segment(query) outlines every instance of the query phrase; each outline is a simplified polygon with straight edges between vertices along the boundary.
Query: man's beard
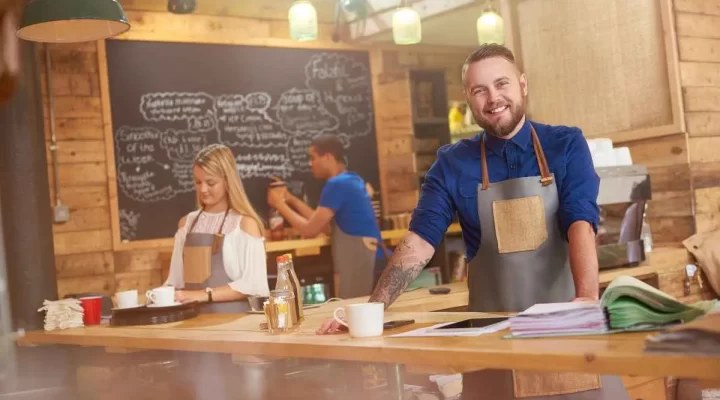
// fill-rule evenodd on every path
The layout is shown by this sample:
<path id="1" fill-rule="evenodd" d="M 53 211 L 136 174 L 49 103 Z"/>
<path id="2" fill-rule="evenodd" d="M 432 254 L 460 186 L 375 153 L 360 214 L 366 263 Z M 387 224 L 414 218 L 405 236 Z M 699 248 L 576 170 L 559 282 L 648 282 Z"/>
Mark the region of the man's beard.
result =
<path id="1" fill-rule="evenodd" d="M 502 138 L 510 135 L 522 119 L 525 114 L 525 102 L 518 104 L 509 103 L 509 109 L 511 113 L 511 118 L 509 122 L 505 123 L 501 121 L 495 124 L 493 124 L 483 118 L 482 113 L 479 118 L 473 110 L 473 115 L 476 123 L 490 135 Z"/>

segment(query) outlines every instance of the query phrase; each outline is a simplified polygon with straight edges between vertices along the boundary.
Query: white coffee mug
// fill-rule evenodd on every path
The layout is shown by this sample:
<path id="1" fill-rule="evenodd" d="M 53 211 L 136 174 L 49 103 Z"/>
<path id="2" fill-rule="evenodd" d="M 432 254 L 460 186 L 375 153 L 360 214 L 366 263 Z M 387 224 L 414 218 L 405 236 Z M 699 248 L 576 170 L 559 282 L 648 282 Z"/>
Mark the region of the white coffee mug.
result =
<path id="1" fill-rule="evenodd" d="M 384 303 L 374 302 L 376 303 L 364 303 L 348 305 L 344 307 L 340 307 L 335 310 L 333 315 L 335 320 L 342 325 L 348 327 L 350 335 L 357 338 L 381 336 L 383 332 L 384 314 Z M 340 313 L 344 314 L 344 319 L 339 316 Z"/>
<path id="2" fill-rule="evenodd" d="M 175 304 L 175 288 L 170 286 L 160 287 L 147 291 L 146 296 L 151 302 L 159 306 L 166 306 Z"/>
<path id="3" fill-rule="evenodd" d="M 116 298 L 118 308 L 130 308 L 138 306 L 138 294 L 137 290 L 129 290 L 127 291 L 117 292 L 115 296 Z"/>

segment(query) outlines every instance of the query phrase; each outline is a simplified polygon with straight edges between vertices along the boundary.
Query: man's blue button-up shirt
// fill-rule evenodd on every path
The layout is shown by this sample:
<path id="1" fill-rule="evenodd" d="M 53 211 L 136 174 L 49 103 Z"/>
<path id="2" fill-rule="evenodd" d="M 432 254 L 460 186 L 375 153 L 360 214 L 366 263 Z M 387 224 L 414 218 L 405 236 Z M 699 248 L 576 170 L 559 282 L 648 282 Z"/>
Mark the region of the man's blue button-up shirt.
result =
<path id="1" fill-rule="evenodd" d="M 520 131 L 511 139 L 507 140 L 488 135 L 486 143 L 489 178 L 491 183 L 516 178 L 541 175 L 539 169 L 532 142 L 530 123 L 534 126 L 551 171 L 554 175 L 559 197 L 559 209 L 557 215 L 557 227 L 567 241 L 567 230 L 572 223 L 580 220 L 589 222 L 596 231 L 599 220 L 599 209 L 597 202 L 599 187 L 599 178 L 595 171 L 587 143 L 580 129 L 574 127 L 545 125 L 527 120 Z M 426 175 L 418 205 L 413 214 L 409 229 L 435 247 L 440 243 L 456 212 L 459 218 L 467 251 L 467 259 L 471 260 L 475 255 L 481 242 L 481 232 L 477 206 L 477 189 L 481 182 L 480 135 L 439 148 L 436 161 Z"/>

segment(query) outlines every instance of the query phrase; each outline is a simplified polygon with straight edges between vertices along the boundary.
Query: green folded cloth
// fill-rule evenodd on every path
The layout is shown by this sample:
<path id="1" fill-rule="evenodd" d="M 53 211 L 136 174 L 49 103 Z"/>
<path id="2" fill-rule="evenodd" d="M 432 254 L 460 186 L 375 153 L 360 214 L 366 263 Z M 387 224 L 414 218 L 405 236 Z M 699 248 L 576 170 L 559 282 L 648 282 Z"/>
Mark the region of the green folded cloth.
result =
<path id="1" fill-rule="evenodd" d="M 601 304 L 607 311 L 611 329 L 630 329 L 641 326 L 659 326 L 680 322 L 685 323 L 705 314 L 717 306 L 717 300 L 700 301 L 692 304 L 682 303 L 671 296 L 635 278 L 628 276 L 621 276 L 612 281 L 601 298 Z"/>

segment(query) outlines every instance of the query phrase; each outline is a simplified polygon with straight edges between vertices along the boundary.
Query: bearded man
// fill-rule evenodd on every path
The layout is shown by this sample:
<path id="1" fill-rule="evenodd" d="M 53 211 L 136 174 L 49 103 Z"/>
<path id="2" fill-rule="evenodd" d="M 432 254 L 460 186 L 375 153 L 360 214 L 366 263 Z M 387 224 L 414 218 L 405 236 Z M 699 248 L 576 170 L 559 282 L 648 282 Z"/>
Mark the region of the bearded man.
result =
<path id="1" fill-rule="evenodd" d="M 500 45 L 484 44 L 467 58 L 462 71 L 465 95 L 475 120 L 485 132 L 474 137 L 440 148 L 436 161 L 427 174 L 418 205 L 413 214 L 409 231 L 390 259 L 369 301 L 384 302 L 387 308 L 421 272 L 431 258 L 456 213 L 461 224 L 468 260 L 469 312 L 519 312 L 537 303 L 597 300 L 599 292 L 598 267 L 595 239 L 599 218 L 598 196 L 599 184 L 587 143 L 580 129 L 574 127 L 545 125 L 529 120 L 525 113 L 528 84 L 526 76 L 517 68 L 512 51 Z M 619 377 L 571 373 L 545 373 L 526 371 L 484 370 L 463 375 L 463 399 L 531 399 L 622 400 L 629 398 Z M 329 320 L 318 330 L 319 334 L 336 332 L 339 326 Z"/>

